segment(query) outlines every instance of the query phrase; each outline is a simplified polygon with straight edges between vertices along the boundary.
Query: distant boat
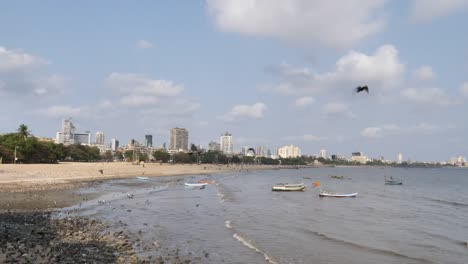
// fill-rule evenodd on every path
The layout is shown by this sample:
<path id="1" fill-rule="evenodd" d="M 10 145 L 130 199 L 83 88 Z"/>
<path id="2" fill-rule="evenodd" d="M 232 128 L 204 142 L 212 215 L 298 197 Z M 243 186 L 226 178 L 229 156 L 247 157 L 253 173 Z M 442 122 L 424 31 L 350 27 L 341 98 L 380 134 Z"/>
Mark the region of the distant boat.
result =
<path id="1" fill-rule="evenodd" d="M 185 186 L 190 187 L 203 187 L 207 185 L 207 183 L 185 183 Z"/>
<path id="2" fill-rule="evenodd" d="M 277 184 L 272 187 L 272 191 L 303 191 L 306 187 L 306 185 L 302 183 L 298 184 L 294 184 L 280 183 L 281 184 Z"/>
<path id="3" fill-rule="evenodd" d="M 337 179 L 344 179 L 344 176 L 340 175 L 331 175 L 330 178 Z"/>
<path id="4" fill-rule="evenodd" d="M 340 198 L 355 197 L 359 194 L 357 193 L 337 193 L 325 191 L 320 191 L 319 196 L 322 197 L 335 197 Z"/>
<path id="5" fill-rule="evenodd" d="M 148 177 L 139 176 L 135 177 L 140 180 L 148 180 Z"/>
<path id="6" fill-rule="evenodd" d="M 391 176 L 390 177 L 384 176 L 385 180 L 385 184 L 388 185 L 401 185 L 403 184 L 402 180 L 398 179 L 396 179 Z"/>

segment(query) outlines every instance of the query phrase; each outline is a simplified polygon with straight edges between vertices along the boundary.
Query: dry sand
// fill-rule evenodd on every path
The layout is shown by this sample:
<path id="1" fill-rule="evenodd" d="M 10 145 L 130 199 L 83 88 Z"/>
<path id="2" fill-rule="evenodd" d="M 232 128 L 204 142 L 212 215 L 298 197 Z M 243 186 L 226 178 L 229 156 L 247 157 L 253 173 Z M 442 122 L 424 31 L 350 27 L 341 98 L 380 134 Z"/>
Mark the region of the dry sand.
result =
<path id="1" fill-rule="evenodd" d="M 81 184 L 109 179 L 124 178 L 139 176 L 145 176 L 149 177 L 162 176 L 192 174 L 208 174 L 232 171 L 247 170 L 270 169 L 274 168 L 273 166 L 261 165 L 211 165 L 207 164 L 195 165 L 187 164 L 183 165 L 179 164 L 174 165 L 170 164 L 148 163 L 144 165 L 134 165 L 124 162 L 117 162 L 101 163 L 71 163 L 49 164 L 0 164 L 0 191 L 20 192 L 22 191 L 60 189 L 76 187 Z"/>

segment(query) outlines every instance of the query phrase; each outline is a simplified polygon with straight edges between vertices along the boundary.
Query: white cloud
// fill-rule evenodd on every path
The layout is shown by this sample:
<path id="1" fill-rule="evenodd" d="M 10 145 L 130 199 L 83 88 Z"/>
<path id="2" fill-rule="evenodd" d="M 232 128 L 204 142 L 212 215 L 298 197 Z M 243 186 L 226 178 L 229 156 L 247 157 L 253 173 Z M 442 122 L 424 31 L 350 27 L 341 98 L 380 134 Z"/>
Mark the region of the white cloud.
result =
<path id="1" fill-rule="evenodd" d="M 468 8 L 468 0 L 414 0 L 412 4 L 411 11 L 411 17 L 416 21 L 420 22 L 424 22 L 429 21 L 435 18 L 447 15 L 451 13 L 459 12 L 464 9 Z"/>
<path id="2" fill-rule="evenodd" d="M 427 104 L 432 105 L 447 106 L 452 105 L 458 103 L 452 99 L 441 89 L 434 87 L 429 88 L 420 88 L 418 89 L 414 88 L 410 88 L 402 90 L 400 94 L 404 100 L 414 103 L 419 104 Z"/>
<path id="3" fill-rule="evenodd" d="M 49 62 L 46 60 L 37 56 L 18 50 L 8 49 L 0 46 L 0 90 L 3 94 L 13 96 L 21 100 L 35 96 L 42 96 L 55 95 L 59 93 L 64 89 L 66 82 L 62 76 L 56 75 L 47 75 L 45 70 Z"/>
<path id="4" fill-rule="evenodd" d="M 430 80 L 435 78 L 435 74 L 431 66 L 422 66 L 414 71 L 414 76 L 418 79 L 423 81 Z"/>
<path id="5" fill-rule="evenodd" d="M 162 80 L 148 79 L 142 75 L 131 73 L 111 73 L 107 79 L 107 83 L 110 88 L 122 94 L 144 94 L 158 96 L 175 96 L 180 94 L 183 90 L 182 86 L 177 85 L 170 81 L 166 80 Z"/>
<path id="6" fill-rule="evenodd" d="M 315 101 L 314 97 L 306 96 L 305 97 L 301 97 L 297 99 L 294 103 L 294 106 L 300 108 L 305 107 L 314 103 Z"/>
<path id="7" fill-rule="evenodd" d="M 187 116 L 192 114 L 201 108 L 201 104 L 192 101 L 186 98 L 173 98 L 172 100 L 168 100 L 160 101 L 160 104 L 156 105 L 151 108 L 146 109 L 141 112 L 146 115 L 167 116 Z"/>
<path id="8" fill-rule="evenodd" d="M 273 74 L 278 75 L 281 79 L 280 83 L 276 86 L 275 90 L 282 93 L 297 94 L 315 94 L 336 89 L 344 89 L 351 91 L 355 86 L 364 85 L 369 85 L 371 92 L 385 91 L 393 88 L 402 81 L 405 67 L 398 57 L 398 51 L 393 45 L 383 45 L 377 49 L 373 55 L 367 55 L 361 52 L 353 51 L 342 57 L 336 62 L 335 69 L 330 72 L 318 73 L 310 68 L 297 68 L 287 65 L 282 65 L 278 67 L 271 67 L 267 70 Z"/>
<path id="9" fill-rule="evenodd" d="M 337 116 L 348 117 L 352 118 L 356 117 L 354 113 L 349 109 L 348 105 L 343 103 L 337 102 L 332 102 L 334 103 L 329 103 L 325 104 L 322 108 L 322 112 L 327 115 L 330 116 Z"/>
<path id="10" fill-rule="evenodd" d="M 361 135 L 364 137 L 371 138 L 378 138 L 382 137 L 382 133 L 383 129 L 379 127 L 369 127 L 367 128 L 366 128 L 361 131 Z"/>
<path id="11" fill-rule="evenodd" d="M 360 132 L 361 136 L 368 138 L 381 138 L 396 135 L 405 135 L 414 134 L 418 135 L 432 133 L 438 130 L 438 126 L 424 122 L 410 127 L 401 127 L 395 124 L 388 124 L 380 126 L 370 127 L 365 128 Z"/>
<path id="12" fill-rule="evenodd" d="M 153 48 L 154 45 L 150 42 L 146 40 L 145 40 L 142 39 L 137 41 L 136 46 L 141 49 L 146 49 Z"/>
<path id="13" fill-rule="evenodd" d="M 221 117 L 221 119 L 228 121 L 232 121 L 248 119 L 258 119 L 263 118 L 265 112 L 267 107 L 264 103 L 259 102 L 252 105 L 237 105 L 233 107 L 230 111 Z"/>
<path id="14" fill-rule="evenodd" d="M 465 82 L 465 84 L 464 82 L 460 88 L 460 91 L 463 96 L 468 97 L 468 82 Z"/>
<path id="15" fill-rule="evenodd" d="M 160 101 L 159 100 L 158 98 L 154 96 L 140 95 L 126 95 L 128 96 L 123 96 L 120 101 L 121 104 L 129 106 L 135 106 L 152 105 L 156 104 Z"/>
<path id="16" fill-rule="evenodd" d="M 41 112 L 44 114 L 49 117 L 74 117 L 78 116 L 82 113 L 82 109 L 78 107 L 74 107 L 67 105 L 55 105 L 57 106 L 52 106 Z"/>
<path id="17" fill-rule="evenodd" d="M 383 8 L 385 0 L 350 0 L 344 1 L 298 0 L 207 0 L 207 5 L 210 13 L 214 18 L 217 25 L 222 31 L 275 38 L 283 40 L 311 44 L 319 43 L 327 46 L 338 47 L 346 47 L 371 35 L 378 33 L 383 29 L 385 22 L 380 12 Z"/>
<path id="18" fill-rule="evenodd" d="M 283 138 L 284 140 L 289 141 L 301 141 L 308 142 L 323 141 L 329 139 L 326 137 L 321 137 L 310 134 L 303 134 L 305 135 L 297 136 L 287 136 Z"/>
<path id="19" fill-rule="evenodd" d="M 9 50 L 4 47 L 0 46 L 0 72 L 6 72 L 39 66 L 44 65 L 49 63 L 46 60 L 24 52 L 19 50 Z"/>

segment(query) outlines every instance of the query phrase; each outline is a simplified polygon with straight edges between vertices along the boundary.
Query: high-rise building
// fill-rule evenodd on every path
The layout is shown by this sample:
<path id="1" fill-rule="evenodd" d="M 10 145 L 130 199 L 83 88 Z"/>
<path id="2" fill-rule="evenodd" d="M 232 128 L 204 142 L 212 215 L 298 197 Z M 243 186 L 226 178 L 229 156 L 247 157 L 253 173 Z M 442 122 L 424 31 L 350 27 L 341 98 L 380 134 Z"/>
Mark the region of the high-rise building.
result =
<path id="1" fill-rule="evenodd" d="M 397 156 L 397 163 L 400 164 L 403 162 L 403 158 L 402 153 L 398 153 Z"/>
<path id="2" fill-rule="evenodd" d="M 227 132 L 220 136 L 220 145 L 221 151 L 225 154 L 232 154 L 233 152 L 233 146 L 232 135 L 228 132 Z"/>
<path id="3" fill-rule="evenodd" d="M 56 138 L 55 140 L 57 144 L 63 144 L 67 145 L 74 144 L 85 144 L 90 145 L 91 143 L 91 133 L 88 131 L 84 133 L 76 133 L 75 131 L 75 127 L 69 118 L 62 121 L 62 129 L 61 131 L 56 133 Z"/>
<path id="4" fill-rule="evenodd" d="M 326 159 L 327 157 L 327 150 L 325 149 L 320 149 L 319 156 L 321 158 L 322 158 Z"/>
<path id="5" fill-rule="evenodd" d="M 212 141 L 208 144 L 208 150 L 213 151 L 220 151 L 220 144 L 216 142 Z"/>
<path id="6" fill-rule="evenodd" d="M 112 140 L 111 138 L 111 149 L 112 151 L 116 151 L 118 149 L 119 145 L 119 141 L 117 139 L 113 138 Z"/>
<path id="7" fill-rule="evenodd" d="M 352 152 L 351 161 L 356 162 L 360 162 L 358 163 L 364 164 L 368 162 L 369 161 L 368 157 L 363 154 L 363 152 Z"/>
<path id="8" fill-rule="evenodd" d="M 256 149 L 256 156 L 259 157 L 264 157 L 265 155 L 265 147 L 263 146 L 257 146 Z"/>
<path id="9" fill-rule="evenodd" d="M 152 135 L 148 134 L 149 135 L 145 135 L 145 146 L 151 148 L 149 147 L 153 147 L 153 139 Z"/>
<path id="10" fill-rule="evenodd" d="M 301 156 L 301 151 L 299 147 L 292 145 L 288 145 L 278 148 L 278 152 L 277 153 L 280 158 L 293 158 Z"/>
<path id="11" fill-rule="evenodd" d="M 188 150 L 188 141 L 189 131 L 184 128 L 179 128 L 175 127 L 177 128 L 172 128 L 170 131 L 170 138 L 169 149 L 178 151 L 181 150 Z"/>
<path id="12" fill-rule="evenodd" d="M 98 131 L 97 133 L 96 131 L 95 142 L 98 145 L 104 145 L 105 140 L 104 135 L 104 133 L 100 131 Z"/>

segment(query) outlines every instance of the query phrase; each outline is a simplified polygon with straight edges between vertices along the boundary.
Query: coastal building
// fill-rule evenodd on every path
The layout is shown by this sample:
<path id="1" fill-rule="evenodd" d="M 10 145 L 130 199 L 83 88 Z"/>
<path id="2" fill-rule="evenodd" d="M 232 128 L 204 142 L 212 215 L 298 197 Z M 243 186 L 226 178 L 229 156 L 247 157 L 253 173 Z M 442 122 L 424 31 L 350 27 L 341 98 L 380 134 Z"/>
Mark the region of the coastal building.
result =
<path id="1" fill-rule="evenodd" d="M 281 158 L 291 158 L 300 157 L 301 155 L 301 151 L 299 147 L 292 145 L 286 145 L 279 148 L 278 147 L 277 155 Z"/>
<path id="2" fill-rule="evenodd" d="M 188 140 L 189 132 L 185 128 L 181 128 L 175 127 L 177 128 L 172 128 L 170 131 L 170 136 L 169 149 L 175 151 L 187 151 L 188 149 Z"/>
<path id="3" fill-rule="evenodd" d="M 95 140 L 95 144 L 98 145 L 104 145 L 105 140 L 104 135 L 104 133 L 100 131 L 98 131 L 97 133 L 96 131 Z"/>
<path id="4" fill-rule="evenodd" d="M 362 153 L 364 152 L 353 152 L 351 157 L 351 161 L 356 162 L 363 164 L 367 163 L 369 160 L 369 158 Z"/>
<path id="5" fill-rule="evenodd" d="M 153 147 L 153 139 L 152 135 L 148 134 L 146 135 L 145 136 L 145 146 L 149 148 Z"/>
<path id="6" fill-rule="evenodd" d="M 397 156 L 397 160 L 395 161 L 399 164 L 401 164 L 403 162 L 403 158 L 402 153 L 398 153 Z"/>
<path id="7" fill-rule="evenodd" d="M 323 158 L 326 159 L 328 158 L 327 154 L 327 150 L 325 149 L 320 149 L 319 154 L 319 158 Z"/>
<path id="8" fill-rule="evenodd" d="M 255 153 L 257 157 L 264 157 L 265 155 L 265 147 L 263 146 L 257 146 L 256 149 Z"/>
<path id="9" fill-rule="evenodd" d="M 64 119 L 62 122 L 62 127 L 61 131 L 56 133 L 56 137 L 55 142 L 58 144 L 70 145 L 71 144 L 83 144 L 90 145 L 91 143 L 91 134 L 88 130 L 84 133 L 76 133 L 75 131 L 75 127 L 71 121 L 71 119 Z"/>
<path id="10" fill-rule="evenodd" d="M 220 136 L 220 145 L 221 151 L 225 154 L 232 154 L 233 152 L 233 146 L 232 135 L 228 132 L 227 132 Z"/>
<path id="11" fill-rule="evenodd" d="M 212 142 L 209 142 L 208 146 L 208 150 L 211 151 L 220 151 L 221 147 L 220 149 L 220 144 L 214 141 L 210 141 Z"/>
<path id="12" fill-rule="evenodd" d="M 461 156 L 456 157 L 450 158 L 449 162 L 448 163 L 455 166 L 466 166 L 466 161 L 465 157 Z"/>
<path id="13" fill-rule="evenodd" d="M 111 147 L 110 147 L 112 151 L 116 151 L 119 147 L 119 142 L 116 138 L 112 138 L 114 139 L 111 139 Z"/>

